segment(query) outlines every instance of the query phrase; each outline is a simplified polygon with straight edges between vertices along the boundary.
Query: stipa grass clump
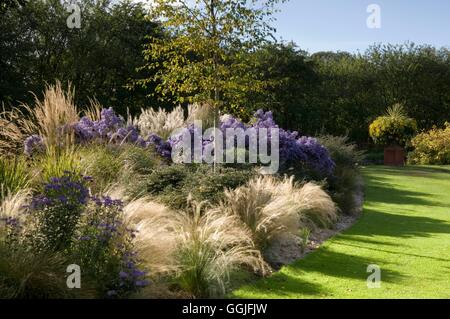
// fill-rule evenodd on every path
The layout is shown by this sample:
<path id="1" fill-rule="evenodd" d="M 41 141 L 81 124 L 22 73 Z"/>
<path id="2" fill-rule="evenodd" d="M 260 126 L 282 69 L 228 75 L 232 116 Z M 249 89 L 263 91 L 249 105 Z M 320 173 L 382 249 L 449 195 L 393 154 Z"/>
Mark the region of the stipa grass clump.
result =
<path id="1" fill-rule="evenodd" d="M 243 267 L 264 274 L 269 270 L 263 261 L 260 253 L 254 244 L 249 231 L 236 216 L 225 214 L 220 210 L 207 207 L 205 203 L 197 204 L 191 202 L 191 209 L 186 211 L 174 211 L 160 204 L 154 203 L 149 199 L 141 198 L 126 205 L 124 209 L 126 218 L 137 230 L 135 242 L 138 251 L 153 277 L 158 280 L 167 282 L 172 288 L 172 292 L 167 291 L 166 295 L 176 292 L 186 296 L 200 298 L 221 296 L 225 293 L 230 281 L 233 272 Z"/>
<path id="2" fill-rule="evenodd" d="M 76 294 L 78 290 L 68 290 L 66 282 L 66 271 L 67 265 L 71 263 L 61 255 L 56 253 L 43 252 L 39 252 L 21 247 L 14 249 L 0 242 L 0 299 L 25 299 L 68 298 L 80 297 Z M 87 293 L 83 295 L 81 297 L 94 297 L 86 292 L 88 290 L 82 290 Z"/>
<path id="3" fill-rule="evenodd" d="M 182 213 L 178 215 L 176 260 L 177 272 L 175 279 L 182 289 L 189 292 L 194 297 L 199 298 L 224 295 L 232 272 L 243 266 L 251 267 L 255 271 L 265 273 L 266 267 L 252 240 L 251 235 L 236 216 L 225 214 L 219 210 L 208 210 L 202 213 L 202 204 L 194 205 L 192 213 Z"/>
<path id="4" fill-rule="evenodd" d="M 286 233 L 297 235 L 302 228 L 311 228 L 316 225 L 323 226 L 329 226 L 337 217 L 337 210 L 329 195 L 316 184 L 308 183 L 302 185 L 294 183 L 293 178 L 286 178 L 279 180 L 271 176 L 266 176 L 253 179 L 245 185 L 234 190 L 225 191 L 225 199 L 220 206 L 221 210 L 238 216 L 247 226 L 251 230 L 254 239 L 260 249 L 264 250 L 272 240 Z"/>

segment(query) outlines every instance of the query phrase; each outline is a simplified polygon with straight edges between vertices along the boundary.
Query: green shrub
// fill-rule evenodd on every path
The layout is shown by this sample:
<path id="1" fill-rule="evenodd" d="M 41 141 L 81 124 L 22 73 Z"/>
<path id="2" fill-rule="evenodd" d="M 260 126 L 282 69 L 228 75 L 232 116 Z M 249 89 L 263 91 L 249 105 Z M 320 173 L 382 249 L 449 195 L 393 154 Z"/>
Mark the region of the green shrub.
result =
<path id="1" fill-rule="evenodd" d="M 157 200 L 173 208 L 187 208 L 187 197 L 200 202 L 206 200 L 212 203 L 217 203 L 223 198 L 225 189 L 229 188 L 233 189 L 247 182 L 255 173 L 252 169 L 239 169 L 231 167 L 217 166 L 215 172 L 212 166 L 208 165 L 172 165 L 165 167 L 161 167 L 148 176 L 146 181 L 148 193 L 157 198 Z"/>
<path id="2" fill-rule="evenodd" d="M 396 104 L 388 110 L 387 114 L 379 117 L 369 125 L 369 133 L 376 144 L 384 145 L 397 144 L 403 146 L 407 144 L 417 130 L 417 124 L 415 120 L 406 116 L 402 105 Z"/>
<path id="3" fill-rule="evenodd" d="M 450 123 L 445 123 L 445 127 L 441 129 L 435 127 L 427 132 L 424 132 L 416 136 L 411 142 L 414 149 L 408 156 L 408 162 L 412 164 L 431 165 L 450 165 Z"/>
<path id="4" fill-rule="evenodd" d="M 89 145 L 79 150 L 82 166 L 85 174 L 92 177 L 93 181 L 91 185 L 92 192 L 95 193 L 101 192 L 110 185 L 115 183 L 119 180 L 119 176 L 123 173 L 123 168 L 124 164 L 118 151 L 108 145 L 102 145 Z"/>
<path id="5" fill-rule="evenodd" d="M 359 191 L 361 187 L 361 177 L 358 169 L 342 166 L 337 166 L 335 170 L 334 175 L 332 178 L 328 180 L 328 189 L 331 196 L 333 200 L 339 208 L 341 213 L 346 214 L 352 214 L 357 207 L 358 203 L 355 199 L 355 193 Z"/>
<path id="6" fill-rule="evenodd" d="M 320 143 L 327 148 L 331 157 L 337 166 L 347 166 L 352 167 L 364 160 L 365 156 L 364 152 L 357 150 L 357 145 L 350 142 L 348 136 L 340 136 L 324 135 L 317 138 Z"/>
<path id="7" fill-rule="evenodd" d="M 124 187 L 127 194 L 137 196 L 146 187 L 140 183 L 142 175 L 150 174 L 155 168 L 162 164 L 162 159 L 154 151 L 136 146 L 127 144 L 121 145 L 88 145 L 79 150 L 80 155 L 85 174 L 92 177 L 94 182 L 91 186 L 93 193 L 100 193 L 113 184 L 120 184 Z"/>
<path id="8" fill-rule="evenodd" d="M 15 193 L 24 188 L 28 186 L 31 177 L 30 170 L 26 162 L 23 158 L 19 157 L 15 157 L 11 159 L 0 157 L 0 200 L 2 200 L 3 196 L 7 194 L 8 192 Z"/>

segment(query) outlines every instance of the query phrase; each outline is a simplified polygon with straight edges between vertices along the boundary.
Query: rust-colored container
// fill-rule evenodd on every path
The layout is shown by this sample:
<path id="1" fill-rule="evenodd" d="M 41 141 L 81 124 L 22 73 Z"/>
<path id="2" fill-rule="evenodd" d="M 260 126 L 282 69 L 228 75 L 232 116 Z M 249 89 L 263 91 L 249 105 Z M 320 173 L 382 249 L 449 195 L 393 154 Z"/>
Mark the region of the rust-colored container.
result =
<path id="1" fill-rule="evenodd" d="M 391 166 L 404 166 L 405 164 L 405 150 L 401 147 L 397 145 L 392 145 L 384 148 L 384 165 Z"/>

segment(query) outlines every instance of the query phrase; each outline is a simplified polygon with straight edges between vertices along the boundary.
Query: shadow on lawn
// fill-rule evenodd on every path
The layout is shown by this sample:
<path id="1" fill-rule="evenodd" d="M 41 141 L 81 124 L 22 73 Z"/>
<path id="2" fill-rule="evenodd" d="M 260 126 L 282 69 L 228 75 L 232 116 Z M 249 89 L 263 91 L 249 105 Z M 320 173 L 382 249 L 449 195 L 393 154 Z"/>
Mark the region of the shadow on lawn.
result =
<path id="1" fill-rule="evenodd" d="M 381 203 L 401 205 L 419 205 L 441 207 L 446 207 L 448 206 L 443 206 L 440 200 L 432 200 L 436 195 L 425 192 L 403 189 L 401 185 L 395 184 L 395 177 L 401 171 L 393 171 L 392 174 L 386 172 L 384 177 L 380 176 L 374 176 L 369 173 L 365 177 L 366 185 L 365 204 L 376 203 Z M 393 178 L 386 177 L 391 175 Z M 425 188 L 426 188 L 426 185 L 421 185 Z M 450 180 L 450 173 L 449 178 Z"/>
<path id="2" fill-rule="evenodd" d="M 367 284 L 367 279 L 370 274 L 367 271 L 367 266 L 371 264 L 378 264 L 383 270 L 383 282 L 401 282 L 405 277 L 398 272 L 390 270 L 382 265 L 389 264 L 381 259 L 369 258 L 347 254 L 330 250 L 328 247 L 322 247 L 319 251 L 307 256 L 304 260 L 300 260 L 289 266 L 286 266 L 282 271 L 275 274 L 266 280 L 257 283 L 252 290 L 260 290 L 263 294 L 269 292 L 275 294 L 280 297 L 294 297 L 300 295 L 307 295 L 313 297 L 329 297 L 336 292 L 330 290 L 324 285 L 315 282 L 303 280 L 302 278 L 312 278 L 306 273 L 320 273 L 324 275 L 341 279 L 350 279 L 359 280 L 361 287 L 365 288 Z"/>
<path id="3" fill-rule="evenodd" d="M 282 272 L 278 272 L 266 280 L 260 281 L 254 286 L 252 287 L 251 291 L 258 291 L 258 294 L 273 294 L 280 298 L 295 298 L 299 294 L 303 294 L 310 295 L 316 297 L 322 295 L 327 294 L 328 290 L 323 286 L 319 284 L 307 281 L 302 279 L 304 276 L 301 275 L 297 276 L 292 276 L 288 274 Z"/>
<path id="4" fill-rule="evenodd" d="M 441 258 L 433 256 L 426 255 L 422 255 L 410 253 L 405 252 L 401 250 L 394 250 L 382 249 L 379 247 L 372 247 L 359 244 L 352 244 L 345 242 L 336 242 L 333 244 L 338 245 L 352 247 L 360 249 L 372 250 L 378 252 L 383 252 L 392 254 L 397 255 L 404 255 L 414 257 L 430 259 L 447 262 L 450 263 L 450 259 L 446 258 Z M 358 243 L 362 241 L 359 239 L 354 241 Z M 385 243 L 382 244 L 385 245 Z"/>
<path id="5" fill-rule="evenodd" d="M 346 234 L 351 235 L 378 236 L 385 236 L 406 238 L 415 237 L 428 237 L 432 234 L 450 234 L 450 223 L 442 220 L 427 217 L 415 216 L 401 215 L 390 213 L 384 213 L 376 210 L 365 208 L 364 211 L 366 218 L 361 219 L 358 224 L 351 228 Z"/>
<path id="6" fill-rule="evenodd" d="M 446 175 L 450 175 L 450 166 L 446 167 L 442 167 L 436 166 L 435 167 L 429 166 L 413 166 L 397 167 L 381 166 L 377 168 L 377 175 L 381 170 L 385 176 L 398 176 L 400 175 L 414 177 L 423 177 L 433 179 L 446 179 L 450 178 L 450 176 L 444 176 Z M 368 174 L 370 175 L 370 179 L 383 179 L 379 176 L 372 175 L 369 168 Z"/>

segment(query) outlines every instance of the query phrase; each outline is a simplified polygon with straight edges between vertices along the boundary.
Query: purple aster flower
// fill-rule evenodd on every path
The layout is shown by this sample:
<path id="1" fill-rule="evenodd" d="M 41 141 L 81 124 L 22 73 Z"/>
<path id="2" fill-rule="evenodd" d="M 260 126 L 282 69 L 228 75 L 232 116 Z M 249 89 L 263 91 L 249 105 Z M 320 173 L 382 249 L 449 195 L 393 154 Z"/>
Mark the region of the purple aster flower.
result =
<path id="1" fill-rule="evenodd" d="M 24 144 L 24 153 L 29 156 L 33 155 L 33 153 L 43 151 L 44 149 L 44 144 L 43 140 L 40 136 L 36 135 L 32 135 L 25 139 Z"/>

